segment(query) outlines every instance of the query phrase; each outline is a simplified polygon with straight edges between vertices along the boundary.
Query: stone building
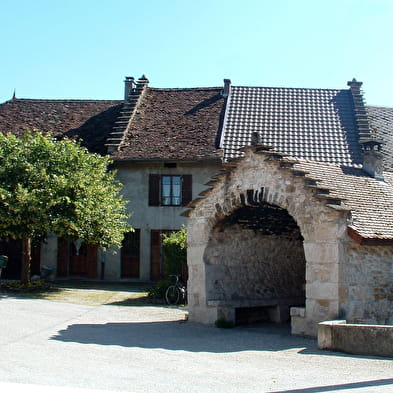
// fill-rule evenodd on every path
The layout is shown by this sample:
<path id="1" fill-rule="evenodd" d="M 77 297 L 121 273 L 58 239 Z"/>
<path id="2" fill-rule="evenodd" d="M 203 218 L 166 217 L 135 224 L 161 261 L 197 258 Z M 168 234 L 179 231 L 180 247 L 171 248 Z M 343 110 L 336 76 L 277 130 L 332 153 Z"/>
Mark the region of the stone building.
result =
<path id="1" fill-rule="evenodd" d="M 380 144 L 390 145 L 392 124 L 384 122 L 378 116 L 383 112 L 386 120 L 391 111 L 364 107 L 359 82 L 351 81 L 349 90 L 310 90 L 304 89 L 234 88 L 228 103 L 222 138 L 226 156 L 222 171 L 212 178 L 198 199 L 192 201 L 184 215 L 188 216 L 189 303 L 191 320 L 209 323 L 222 319 L 240 323 L 261 320 L 284 322 L 291 317 L 292 333 L 315 335 L 317 322 L 340 318 L 349 322 L 393 324 L 393 188 L 390 155 L 386 150 L 384 167 Z M 239 144 L 248 146 L 238 151 Z"/>
<path id="2" fill-rule="evenodd" d="M 79 137 L 91 152 L 111 155 L 132 214 L 131 223 L 136 231 L 126 236 L 121 251 L 106 254 L 83 244 L 76 252 L 79 245 L 51 236 L 35 253 L 35 268 L 38 272 L 41 265 L 54 266 L 58 278 L 65 277 L 116 280 L 158 280 L 162 274 L 161 233 L 178 229 L 184 224 L 188 225 L 189 299 L 190 319 L 208 324 L 222 318 L 240 323 L 263 319 L 285 321 L 291 318 L 293 333 L 315 334 L 316 322 L 337 317 L 357 322 L 393 323 L 392 306 L 393 295 L 392 240 L 393 109 L 365 106 L 360 91 L 361 83 L 353 79 L 347 89 L 311 89 L 232 86 L 226 79 L 222 88 L 159 89 L 150 87 L 145 77 L 136 80 L 126 77 L 123 101 L 13 99 L 0 105 L 0 131 L 19 135 L 29 129 L 39 129 L 60 137 Z M 17 264 L 18 245 L 2 243 L 0 252 L 9 254 L 14 250 L 14 268 Z"/>

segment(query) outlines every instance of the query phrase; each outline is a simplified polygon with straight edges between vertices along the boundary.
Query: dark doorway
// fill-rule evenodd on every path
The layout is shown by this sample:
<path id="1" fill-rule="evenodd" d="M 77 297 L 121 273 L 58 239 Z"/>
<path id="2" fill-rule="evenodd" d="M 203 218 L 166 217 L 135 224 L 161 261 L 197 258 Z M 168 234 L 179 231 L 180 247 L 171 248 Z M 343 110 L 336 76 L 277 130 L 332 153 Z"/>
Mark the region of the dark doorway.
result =
<path id="1" fill-rule="evenodd" d="M 7 242 L 0 242 L 0 255 L 4 255 L 8 256 L 8 262 L 7 267 L 3 269 L 1 277 L 5 279 L 10 279 L 19 280 L 21 275 L 22 247 L 21 240 L 11 240 Z M 32 258 L 31 263 L 31 276 L 36 275 L 40 275 L 41 260 L 40 256 L 41 252 L 41 248 L 39 244 L 34 244 L 33 241 L 31 253 Z"/>
<path id="2" fill-rule="evenodd" d="M 126 233 L 122 244 L 121 253 L 121 278 L 139 278 L 140 274 L 140 229 L 135 229 L 135 231 Z"/>

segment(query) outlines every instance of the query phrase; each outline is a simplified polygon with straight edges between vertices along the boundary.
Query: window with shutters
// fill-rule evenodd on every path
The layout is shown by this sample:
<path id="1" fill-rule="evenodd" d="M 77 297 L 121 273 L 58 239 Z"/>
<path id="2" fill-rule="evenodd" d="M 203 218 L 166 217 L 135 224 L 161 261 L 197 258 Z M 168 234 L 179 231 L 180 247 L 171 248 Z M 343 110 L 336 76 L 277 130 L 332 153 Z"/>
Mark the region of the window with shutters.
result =
<path id="1" fill-rule="evenodd" d="M 149 206 L 186 206 L 192 199 L 192 175 L 161 175 L 151 174 L 149 178 Z"/>
<path id="2" fill-rule="evenodd" d="M 171 176 L 165 175 L 161 177 L 161 205 L 168 206 L 181 206 L 181 196 L 182 198 L 181 189 L 181 185 L 182 181 L 181 176 Z"/>

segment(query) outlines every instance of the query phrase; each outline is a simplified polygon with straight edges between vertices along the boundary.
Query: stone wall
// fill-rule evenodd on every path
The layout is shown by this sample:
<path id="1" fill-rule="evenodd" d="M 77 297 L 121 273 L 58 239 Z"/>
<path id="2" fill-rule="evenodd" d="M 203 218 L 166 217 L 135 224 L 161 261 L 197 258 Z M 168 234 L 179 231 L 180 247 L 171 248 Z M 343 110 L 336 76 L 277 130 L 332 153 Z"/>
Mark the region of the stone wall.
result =
<path id="1" fill-rule="evenodd" d="M 239 225 L 234 225 L 221 230 L 215 230 L 206 248 L 204 256 L 207 276 L 216 278 L 207 284 L 207 300 L 218 300 L 277 299 L 283 298 L 288 299 L 293 299 L 293 305 L 299 304 L 299 299 L 304 301 L 305 273 L 305 260 L 302 242 L 297 233 L 286 234 L 285 236 L 269 235 L 263 235 L 257 231 L 244 229 Z"/>
<path id="2" fill-rule="evenodd" d="M 292 286 L 285 288 L 285 275 L 290 274 L 300 282 L 300 255 L 304 253 L 306 269 L 305 308 L 295 307 L 291 310 L 293 334 L 316 335 L 318 322 L 340 318 L 354 323 L 393 324 L 393 246 L 369 246 L 359 245 L 349 237 L 347 231 L 350 218 L 346 206 L 336 202 L 334 196 L 326 197 L 326 190 L 314 186 L 319 180 L 308 177 L 307 173 L 291 168 L 290 162 L 282 162 L 280 157 L 265 151 L 255 151 L 249 148 L 244 150 L 246 155 L 224 173 L 218 175 L 209 184 L 213 188 L 203 193 L 204 198 L 194 202 L 195 209 L 189 214 L 188 229 L 188 262 L 190 267 L 189 288 L 189 319 L 205 323 L 212 323 L 219 317 L 233 318 L 235 314 L 232 309 L 237 306 L 233 299 L 250 299 L 276 294 L 283 296 L 300 288 Z M 235 212 L 251 207 L 258 216 L 269 206 L 273 207 L 269 214 L 273 215 L 275 207 L 285 210 L 298 227 L 303 239 L 303 251 L 299 242 L 283 241 L 285 234 L 263 238 L 244 227 L 236 227 L 236 221 L 240 225 L 244 218 L 249 219 L 249 214 L 239 215 Z M 290 271 L 287 257 L 291 249 L 296 256 L 299 270 Z M 273 259 L 279 259 L 283 269 L 273 271 Z M 247 282 L 257 276 L 254 290 L 247 286 Z M 272 286 L 267 286 L 263 278 L 268 271 Z M 283 218 L 284 226 L 288 227 L 290 220 Z M 277 246 L 282 248 L 282 254 L 275 253 Z M 255 229 L 271 230 L 263 225 Z M 265 265 L 260 262 L 259 256 L 266 261 Z M 250 307 L 259 305 L 250 303 Z M 280 218 L 275 222 L 280 225 Z"/>
<path id="3" fill-rule="evenodd" d="M 188 225 L 188 261 L 190 269 L 189 284 L 189 301 L 190 319 L 205 323 L 213 323 L 219 314 L 222 304 L 209 302 L 209 297 L 220 296 L 213 283 L 222 277 L 225 268 L 218 265 L 219 257 L 213 247 L 219 239 L 214 232 L 215 225 L 243 206 L 252 206 L 256 203 L 267 203 L 287 211 L 299 228 L 304 241 L 304 251 L 306 263 L 306 307 L 302 317 L 297 317 L 294 331 L 298 334 L 316 335 L 318 322 L 337 318 L 339 313 L 339 267 L 345 257 L 342 242 L 346 240 L 347 217 L 345 211 L 337 211 L 326 206 L 325 202 L 313 197 L 316 190 L 305 186 L 305 176 L 294 172 L 289 168 L 281 168 L 278 160 L 270 159 L 268 155 L 255 153 L 250 149 L 245 151 L 245 157 L 237 162 L 237 166 L 217 177 L 213 188 L 203 194 L 204 199 L 194 202 L 196 207 L 190 214 Z M 246 253 L 250 252 L 246 234 L 240 249 Z M 236 290 L 231 293 L 244 294 L 243 284 L 234 283 Z M 239 263 L 227 253 L 226 265 Z M 232 273 L 232 282 L 236 276 Z M 241 267 L 237 271 L 240 276 Z M 297 251 L 300 244 L 296 243 Z"/>
<path id="4" fill-rule="evenodd" d="M 342 288 L 340 310 L 340 318 L 346 319 L 350 323 L 355 323 L 386 324 L 393 325 L 393 246 L 365 246 L 359 245 L 353 241 L 348 241 L 346 245 L 346 258 L 345 262 L 342 266 Z"/>

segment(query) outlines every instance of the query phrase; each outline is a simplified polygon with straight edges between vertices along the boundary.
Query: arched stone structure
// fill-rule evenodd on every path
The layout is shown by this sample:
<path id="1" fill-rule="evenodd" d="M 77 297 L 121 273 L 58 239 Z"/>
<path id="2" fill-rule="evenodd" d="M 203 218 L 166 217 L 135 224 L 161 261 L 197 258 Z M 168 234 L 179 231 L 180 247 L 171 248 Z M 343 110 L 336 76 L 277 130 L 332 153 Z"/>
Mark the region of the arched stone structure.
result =
<path id="1" fill-rule="evenodd" d="M 235 210 L 229 215 L 220 220 L 214 227 L 204 253 L 206 272 L 207 277 L 215 277 L 214 281 L 207 281 L 206 290 L 210 305 L 214 301 L 220 308 L 222 316 L 228 319 L 235 319 L 237 324 L 269 320 L 277 322 L 285 322 L 289 320 L 289 307 L 294 306 L 305 306 L 305 258 L 303 248 L 303 240 L 298 226 L 291 216 L 283 209 L 265 202 L 253 201 L 251 206 L 244 206 Z"/>
<path id="2" fill-rule="evenodd" d="M 219 175 L 209 185 L 213 187 L 202 194 L 203 198 L 193 202 L 195 209 L 189 211 L 188 230 L 189 304 L 190 320 L 211 324 L 221 318 L 234 319 L 233 307 L 228 299 L 217 299 L 217 293 L 213 289 L 215 281 L 220 280 L 220 275 L 214 272 L 209 254 L 209 245 L 218 238 L 213 234 L 218 223 L 223 222 L 237 210 L 246 206 L 254 206 L 258 204 L 268 204 L 286 211 L 296 223 L 301 233 L 306 263 L 306 301 L 305 308 L 292 309 L 292 331 L 297 334 L 316 335 L 316 323 L 323 320 L 334 319 L 339 316 L 340 292 L 340 271 L 344 258 L 344 244 L 347 239 L 347 210 L 333 207 L 336 201 L 329 201 L 329 195 L 324 196 L 324 191 L 315 187 L 314 179 L 308 179 L 305 173 L 294 170 L 290 161 L 281 161 L 281 156 L 264 150 L 256 151 L 252 147 L 244 149 L 245 156 Z"/>

